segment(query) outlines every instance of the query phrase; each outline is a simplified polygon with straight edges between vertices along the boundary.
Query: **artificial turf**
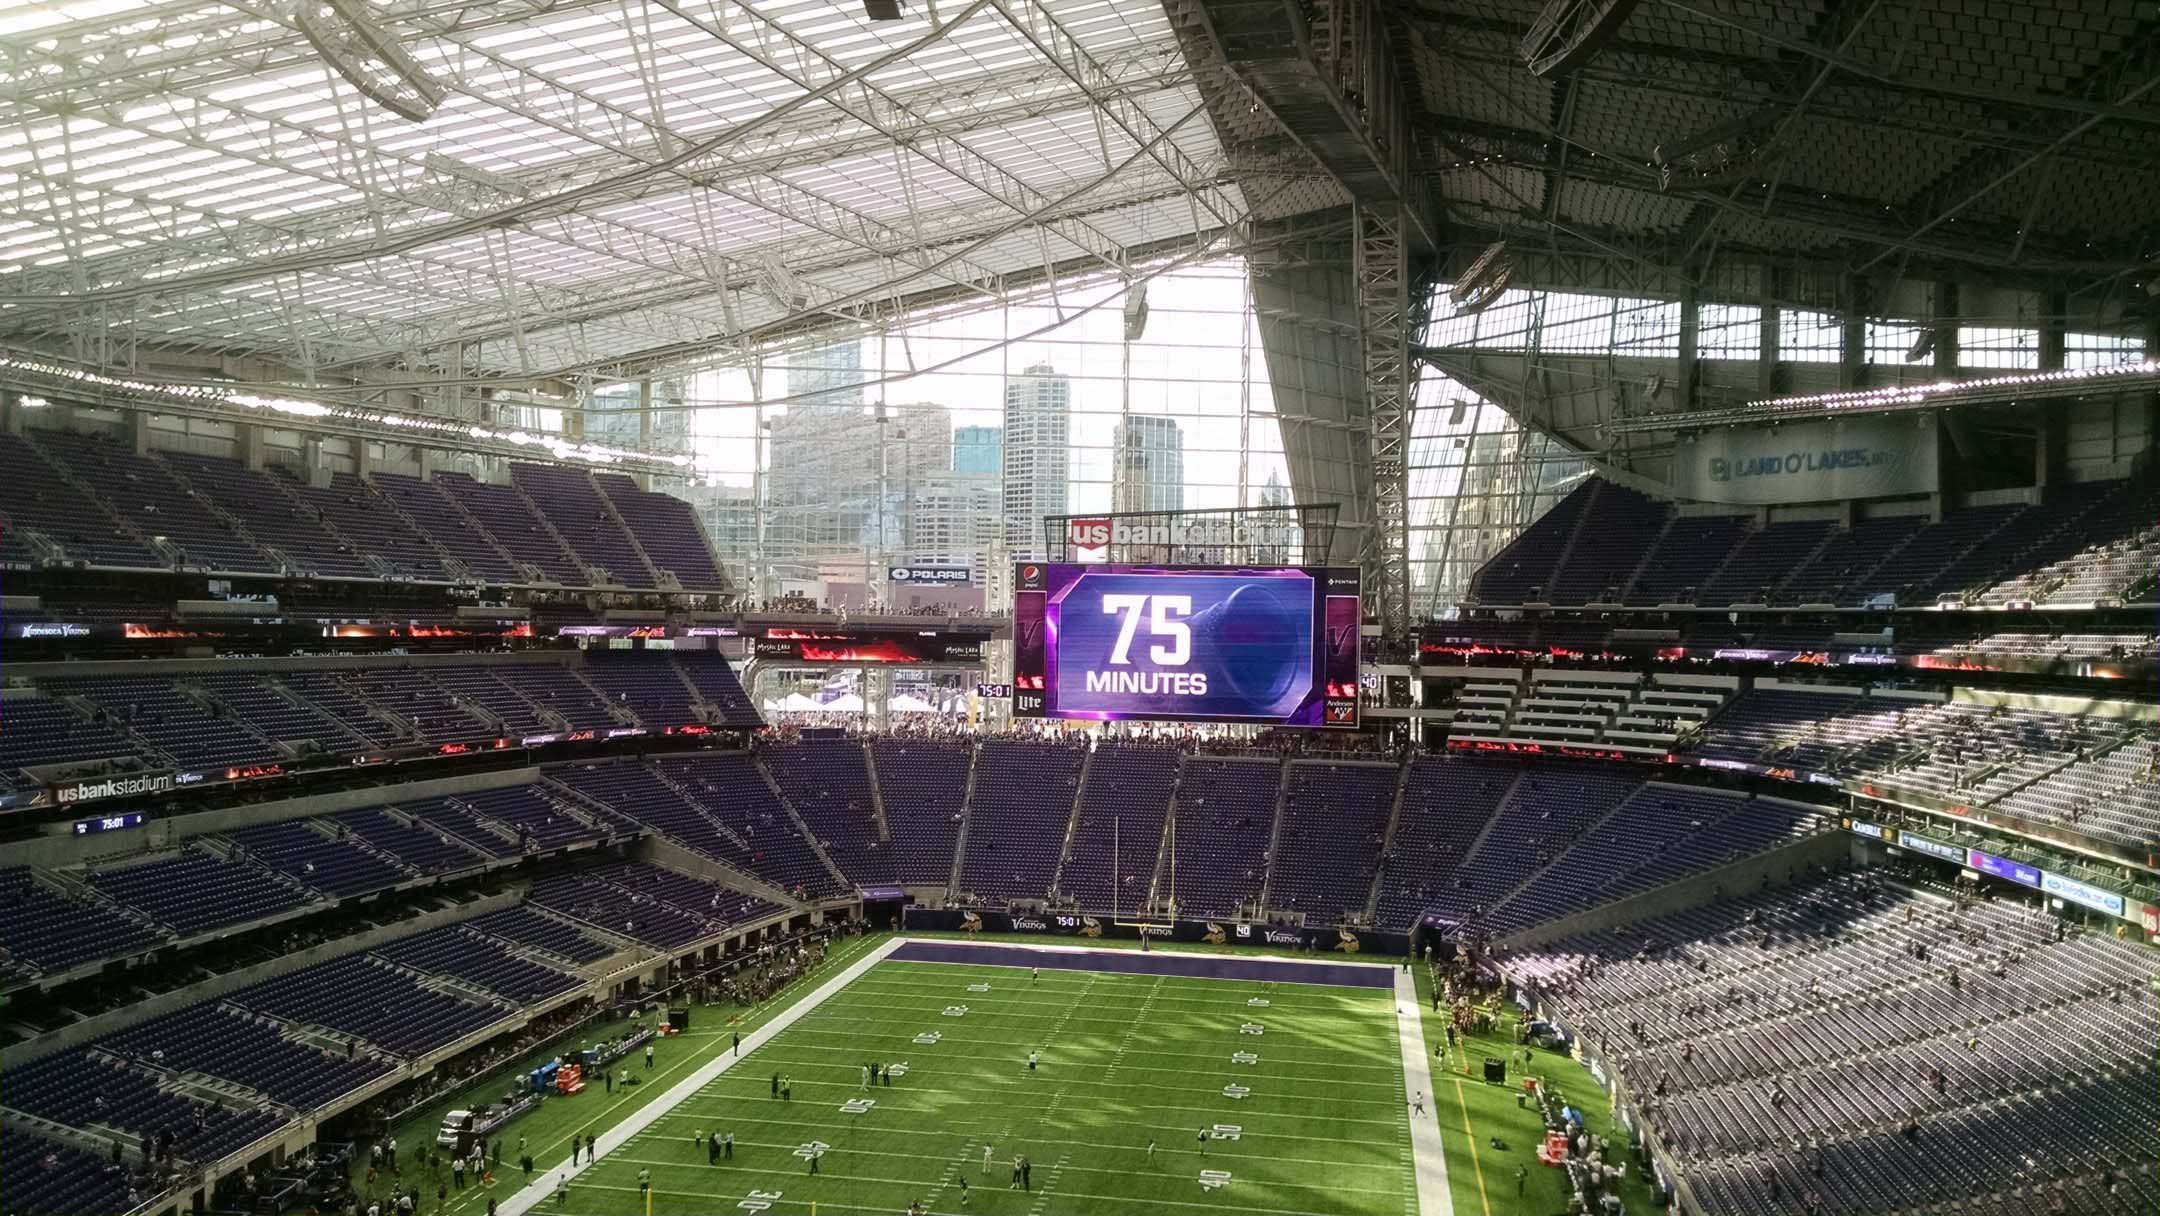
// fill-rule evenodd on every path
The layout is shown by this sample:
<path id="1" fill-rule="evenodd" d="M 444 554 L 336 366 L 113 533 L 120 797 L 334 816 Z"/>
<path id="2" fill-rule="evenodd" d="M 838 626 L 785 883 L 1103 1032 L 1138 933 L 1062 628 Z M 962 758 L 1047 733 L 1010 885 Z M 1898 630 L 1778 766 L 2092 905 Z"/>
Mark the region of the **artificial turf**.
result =
<path id="1" fill-rule="evenodd" d="M 738 1210 L 897 1214 L 918 1199 L 930 1211 L 1035 1216 L 1056 1212 L 1184 1213 L 1194 1211 L 1400 1216 L 1415 1209 L 1404 1090 L 1391 991 L 1255 981 L 1195 980 L 1045 970 L 1037 980 L 1021 968 L 887 961 L 875 967 L 575 1180 L 559 1210 L 577 1216 L 643 1212 L 637 1171 L 650 1170 L 654 1216 Z M 693 1135 L 733 1131 L 736 1159 L 712 1166 Z M 863 1089 L 861 1067 L 870 1060 L 907 1065 L 890 1086 Z M 1016 1154 L 1032 1162 L 1027 1188 L 1011 1185 Z M 792 1100 L 770 1096 L 775 1072 L 792 1080 Z M 1041 1053 L 1037 1071 L 1025 1066 L 1029 1050 Z"/>
<path id="2" fill-rule="evenodd" d="M 573 1181 L 560 1210 L 573 1216 L 637 1216 L 637 1169 L 651 1170 L 655 1216 L 740 1211 L 902 1213 L 917 1198 L 932 1212 L 1038 1216 L 1103 1212 L 1417 1215 L 1392 992 L 1301 985 L 1044 972 L 1038 983 L 1014 968 L 883 962 Z M 1539 1118 L 1514 1104 L 1522 1068 L 1509 1021 L 1432 1062 L 1436 1088 L 1427 1105 L 1441 1132 L 1457 1216 L 1554 1216 L 1567 1210 L 1563 1174 L 1535 1163 Z M 746 1033 L 800 1000 L 886 937 L 843 939 L 819 969 L 755 1011 L 699 1008 L 693 1033 L 661 1041 L 655 1069 L 636 1089 L 553 1100 L 506 1130 L 498 1178 L 438 1202 L 429 1181 L 421 1212 L 467 1216 L 522 1186 L 515 1145 L 524 1136 L 543 1180 L 568 1157 L 570 1137 L 612 1128 L 729 1047 L 729 1017 Z M 607 1026 L 532 1051 L 480 1084 L 444 1097 L 395 1129 L 408 1160 L 450 1109 L 501 1089 L 556 1051 L 619 1031 Z M 1579 1098 L 1590 1128 L 1625 1143 L 1588 1073 L 1568 1056 L 1537 1050 L 1531 1071 Z M 691 1132 L 735 1131 L 736 1163 L 709 1167 Z M 861 1092 L 861 1065 L 873 1059 L 910 1065 L 890 1088 Z M 1508 1088 L 1487 1087 L 1478 1074 L 1482 1058 L 1514 1051 Z M 1213 1140 L 1202 1164 L 1196 1132 L 1218 1123 L 1240 1126 L 1238 1141 Z M 1031 1157 L 1033 1190 L 1009 1190 L 1013 1154 Z M 1628 1211 L 1652 1212 L 1648 1187 L 1629 1178 Z M 774 1070 L 793 1077 L 792 1102 L 768 1096 Z M 830 1144 L 812 1178 L 800 1145 Z M 1429 1049 L 1445 1047 L 1441 1021 L 1425 1017 Z M 998 935 L 996 942 L 1075 944 L 1072 939 Z M 1201 1168 L 1229 1171 L 1228 1184 L 1204 1189 Z M 840 1109 L 857 1096 L 877 1103 L 860 1117 Z M 1036 1075 L 1025 1075 L 1029 1047 L 1042 1052 Z M 1266 1027 L 1259 1037 L 1237 1033 L 1246 1019 Z M 1261 1057 L 1251 1066 L 1230 1063 L 1240 1049 Z M 1243 1100 L 1221 1094 L 1232 1083 L 1252 1089 Z M 1416 967 L 1421 1000 L 1430 1001 L 1424 966 Z M 1086 943 L 1103 950 L 1137 947 L 1115 940 Z M 926 1030 L 941 1034 L 936 1046 L 913 1043 Z M 964 1171 L 970 1185 L 964 1208 L 956 1178 Z M 993 1171 L 982 1172 L 983 1145 L 993 1149 Z M 943 1008 L 960 1003 L 968 1015 L 948 1019 Z M 1518 1198 L 1515 1165 L 1529 1166 Z"/>
<path id="3" fill-rule="evenodd" d="M 1516 1102 L 1526 1074 L 1553 1088 L 1583 1114 L 1585 1129 L 1623 1148 L 1630 1143 L 1629 1133 L 1612 1116 L 1609 1100 L 1582 1064 L 1564 1053 L 1531 1046 L 1529 1061 L 1515 1040 L 1520 1011 L 1506 1005 L 1491 1033 L 1460 1035 L 1451 1047 L 1446 1040 L 1444 1015 L 1428 1012 L 1422 1021 L 1428 1050 L 1433 1053 L 1433 1078 L 1455 1216 L 1559 1216 L 1569 1211 L 1570 1185 L 1563 1170 L 1539 1163 L 1535 1154 L 1546 1129 L 1535 1101 Z M 1620 1188 L 1627 1213 L 1662 1212 L 1649 1182 L 1632 1169 Z M 1483 1061 L 1491 1057 L 1507 1063 L 1507 1084 L 1491 1086 L 1483 1080 Z M 1418 965 L 1416 981 L 1422 1008 L 1431 1010 L 1431 982 L 1425 966 Z"/>

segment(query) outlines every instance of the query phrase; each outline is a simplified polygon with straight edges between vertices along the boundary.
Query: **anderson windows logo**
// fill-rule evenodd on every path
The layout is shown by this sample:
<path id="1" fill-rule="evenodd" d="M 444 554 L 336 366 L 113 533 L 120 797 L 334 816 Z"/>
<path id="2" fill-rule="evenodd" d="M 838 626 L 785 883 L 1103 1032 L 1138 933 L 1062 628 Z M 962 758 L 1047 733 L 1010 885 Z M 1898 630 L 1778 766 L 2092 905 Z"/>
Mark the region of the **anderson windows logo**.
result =
<path id="1" fill-rule="evenodd" d="M 1817 473 L 1869 468 L 1897 464 L 1901 454 L 1891 449 L 1848 448 L 1766 454 L 1741 458 L 1711 457 L 1707 461 L 1710 480 L 1722 483 L 1760 477 Z"/>
<path id="2" fill-rule="evenodd" d="M 65 805 L 111 798 L 166 793 L 175 787 L 174 776 L 170 773 L 110 777 L 97 781 L 81 781 L 54 787 L 54 799 L 57 804 Z"/>

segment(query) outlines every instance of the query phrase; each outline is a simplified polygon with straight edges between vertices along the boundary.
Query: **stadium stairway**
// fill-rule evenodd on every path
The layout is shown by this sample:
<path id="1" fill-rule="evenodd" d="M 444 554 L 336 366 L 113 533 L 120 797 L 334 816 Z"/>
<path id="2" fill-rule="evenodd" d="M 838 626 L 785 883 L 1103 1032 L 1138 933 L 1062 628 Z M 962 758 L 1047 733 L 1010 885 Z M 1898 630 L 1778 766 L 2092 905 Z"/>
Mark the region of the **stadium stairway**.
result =
<path id="1" fill-rule="evenodd" d="M 1387 875 L 1386 859 L 1391 855 L 1402 817 L 1411 764 L 1402 763 L 1397 766 L 1396 781 L 1389 815 L 1380 848 L 1375 860 L 1374 874 L 1363 913 L 1363 921 L 1368 925 L 1377 923 L 1377 919 L 1383 884 Z"/>
<path id="2" fill-rule="evenodd" d="M 1095 766 L 1096 749 L 1090 748 L 1083 757 L 1079 777 L 1076 783 L 1067 822 L 1061 840 L 1058 860 L 1048 890 L 1053 894 L 1064 891 L 1063 881 L 1067 865 L 1071 862 L 1084 801 L 1087 796 L 1089 780 Z"/>
<path id="3" fill-rule="evenodd" d="M 860 741 L 868 784 L 871 807 L 881 847 L 891 848 L 893 839 L 882 793 L 882 780 L 878 772 L 875 748 L 865 739 Z"/>
<path id="4" fill-rule="evenodd" d="M 968 748 L 969 762 L 961 809 L 961 819 L 955 842 L 951 868 L 947 883 L 948 899 L 962 891 L 962 876 L 973 817 L 973 807 L 981 759 L 979 747 Z"/>
<path id="5" fill-rule="evenodd" d="M 1259 896 L 1260 908 L 1264 911 L 1270 907 L 1269 900 L 1275 861 L 1280 858 L 1281 839 L 1291 785 L 1290 775 L 1292 761 L 1287 755 L 1279 761 L 1273 818 L 1268 839 L 1265 867 L 1262 872 Z"/>
<path id="6" fill-rule="evenodd" d="M 769 789 L 796 829 L 831 876 L 838 889 L 845 892 L 852 892 L 857 885 L 833 859 L 818 832 L 814 831 L 776 779 L 763 759 L 753 752 L 751 766 Z"/>

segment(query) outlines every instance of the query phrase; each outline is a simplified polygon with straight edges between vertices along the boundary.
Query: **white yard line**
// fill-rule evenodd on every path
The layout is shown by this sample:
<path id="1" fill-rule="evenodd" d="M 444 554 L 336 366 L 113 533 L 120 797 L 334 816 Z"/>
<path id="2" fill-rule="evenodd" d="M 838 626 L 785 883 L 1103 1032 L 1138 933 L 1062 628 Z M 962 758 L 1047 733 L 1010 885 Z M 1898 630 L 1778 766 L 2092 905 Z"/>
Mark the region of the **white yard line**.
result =
<path id="1" fill-rule="evenodd" d="M 1422 1092 L 1426 1108 L 1424 1113 L 1410 1115 L 1410 1137 L 1415 1166 L 1417 1209 L 1420 1216 L 1455 1216 L 1437 1116 L 1438 1105 L 1422 1031 L 1420 1007 L 1412 971 L 1405 969 L 1396 973 L 1395 996 L 1406 1101 Z"/>
<path id="2" fill-rule="evenodd" d="M 746 1057 L 730 1052 L 705 1064 L 613 1127 L 597 1136 L 597 1153 L 613 1153 Z M 743 1037 L 746 1053 L 755 1050 L 799 1021 L 899 947 L 903 939 L 895 937 L 865 954 L 802 999 Z M 498 1205 L 499 1216 L 521 1216 L 536 1209 L 553 1194 L 558 1179 L 568 1176 L 574 1181 L 594 1163 L 589 1158 L 576 1165 L 563 1162 L 536 1171 L 534 1182 L 511 1193 Z"/>

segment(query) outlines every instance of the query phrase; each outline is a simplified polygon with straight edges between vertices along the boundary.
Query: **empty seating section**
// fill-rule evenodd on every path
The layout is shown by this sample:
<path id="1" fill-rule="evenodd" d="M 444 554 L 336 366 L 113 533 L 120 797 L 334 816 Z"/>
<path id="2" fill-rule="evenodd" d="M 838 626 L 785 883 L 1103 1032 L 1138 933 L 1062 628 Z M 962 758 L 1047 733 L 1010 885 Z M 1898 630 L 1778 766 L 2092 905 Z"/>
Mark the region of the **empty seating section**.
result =
<path id="1" fill-rule="evenodd" d="M 230 1004 L 304 1025 L 325 1027 L 410 1059 L 460 1041 L 511 1015 L 508 1006 L 472 1002 L 426 987 L 409 975 L 366 955 L 349 955 L 237 991 L 224 998 Z"/>
<path id="2" fill-rule="evenodd" d="M 1059 890 L 1088 911 L 1134 910 L 1145 905 L 1161 851 L 1170 800 L 1179 781 L 1180 753 L 1172 749 L 1105 742 L 1096 747 L 1088 763 L 1073 840 L 1060 872 Z"/>
<path id="3" fill-rule="evenodd" d="M 185 482 L 239 524 L 258 543 L 285 557 L 288 574 L 318 577 L 375 578 L 375 572 L 361 555 L 306 513 L 294 510 L 289 499 L 269 475 L 233 459 L 170 451 L 159 458 Z"/>
<path id="4" fill-rule="evenodd" d="M 396 474 L 376 473 L 369 476 L 378 492 L 433 544 L 465 568 L 472 576 L 490 585 L 527 582 L 513 560 L 480 528 L 470 522 L 442 481 L 428 481 Z"/>
<path id="5" fill-rule="evenodd" d="M 1743 517 L 1732 515 L 1674 516 L 1645 557 L 1622 602 L 1635 606 L 1653 606 L 1663 603 L 1693 603 L 1700 591 L 1748 532 L 1748 521 Z"/>
<path id="6" fill-rule="evenodd" d="M 530 961 L 487 937 L 453 923 L 374 948 L 374 953 L 407 968 L 460 980 L 515 1004 L 531 1004 L 577 988 L 579 979 L 564 971 Z"/>
<path id="7" fill-rule="evenodd" d="M 512 739 L 561 730 L 561 723 L 542 716 L 534 705 L 489 667 L 434 667 L 425 674 L 467 712 L 477 711 L 480 716 L 493 723 L 501 734 Z"/>
<path id="8" fill-rule="evenodd" d="M 108 1213 L 130 1211 L 141 1201 L 131 1184 L 128 1170 L 142 1163 L 139 1154 L 129 1153 L 126 1166 L 113 1166 L 108 1159 L 50 1140 L 37 1137 L 9 1126 L 0 1125 L 0 1158 L 9 1164 L 0 1175 L 0 1210 L 32 1216 L 45 1213 Z"/>
<path id="9" fill-rule="evenodd" d="M 597 841 L 604 833 L 568 809 L 567 802 L 556 797 L 542 784 L 528 784 L 457 794 L 454 799 L 487 822 L 538 850 L 550 850 L 586 841 Z"/>
<path id="10" fill-rule="evenodd" d="M 542 580 L 570 587 L 584 587 L 594 582 L 582 566 L 545 527 L 526 498 L 511 486 L 480 482 L 462 473 L 442 472 L 435 479 L 481 528 L 515 560 L 532 568 Z"/>
<path id="11" fill-rule="evenodd" d="M 1827 539 L 1833 526 L 1824 520 L 1773 523 L 1748 534 L 1712 578 L 1699 590 L 1696 603 L 1711 608 L 1737 603 L 1760 603 L 1783 599 L 1774 592 L 1787 575 Z"/>
<path id="12" fill-rule="evenodd" d="M 340 676 L 327 672 L 287 672 L 278 677 L 287 688 L 361 739 L 376 747 L 389 746 L 400 739 L 400 731 L 391 721 L 380 714 L 363 698 L 346 685 Z"/>
<path id="13" fill-rule="evenodd" d="M 761 758 L 791 805 L 822 844 L 828 856 L 850 882 L 859 885 L 901 882 L 891 844 L 881 839 L 863 742 L 853 739 L 831 736 L 805 738 L 793 744 L 764 750 Z"/>
<path id="14" fill-rule="evenodd" d="M 116 444 L 66 432 L 37 432 L 34 441 L 92 491 L 100 501 L 143 537 L 164 539 L 184 567 L 236 573 L 275 573 L 277 568 L 268 556 L 236 535 L 232 527 L 191 494 L 159 462 Z M 152 564 L 161 569 L 168 563 L 158 560 Z"/>
<path id="15" fill-rule="evenodd" d="M 97 504 L 84 503 L 82 494 L 66 482 L 37 449 L 19 435 L 0 432 L 0 522 L 6 525 L 0 532 L 1 555 L 9 562 L 29 563 L 36 555 L 20 532 L 25 529 L 33 530 L 60 548 L 65 558 L 95 566 L 131 568 L 163 568 L 168 564 L 132 536 Z"/>
<path id="16" fill-rule="evenodd" d="M 1992 567 L 2001 552 L 2029 536 L 2043 534 L 2054 526 L 2052 519 L 2019 505 L 1997 505 L 1952 512 L 1916 531 L 1897 552 L 1895 561 L 1888 561 L 1861 582 L 1860 596 L 1894 592 L 1900 604 L 1931 604 L 1937 596 L 1957 591 Z"/>
<path id="17" fill-rule="evenodd" d="M 732 861 L 800 898 L 840 894 L 845 885 L 827 868 L 747 753 L 722 752 L 655 761 L 655 767 L 673 782 L 686 789 L 739 844 Z"/>
<path id="18" fill-rule="evenodd" d="M 1175 898 L 1182 915 L 1213 917 L 1235 916 L 1241 906 L 1257 903 L 1263 892 L 1283 767 L 1274 760 L 1192 757 L 1185 764 L 1174 809 L 1178 864 L 1174 877 L 1165 873 L 1158 890 Z"/>
<path id="19" fill-rule="evenodd" d="M 1846 693 L 1757 688 L 1740 694 L 1712 723 L 1703 740 L 1702 754 L 1715 758 L 1759 762 L 1792 760 L 1796 750 L 1832 731 L 1844 739 L 1840 726 L 1849 718 L 1865 718 L 1874 711 L 1863 698 Z"/>
<path id="20" fill-rule="evenodd" d="M 538 881 L 526 900 L 567 917 L 663 950 L 673 950 L 727 930 L 728 923 L 720 906 L 711 908 L 711 916 L 684 911 L 645 893 L 601 875 L 561 875 Z M 714 895 L 731 908 L 741 906 L 741 896 L 730 892 Z"/>
<path id="21" fill-rule="evenodd" d="M 674 657 L 681 671 L 695 689 L 700 700 L 716 709 L 715 723 L 723 726 L 754 729 L 764 725 L 763 720 L 742 687 L 731 664 L 722 655 L 691 652 L 677 652 Z"/>
<path id="22" fill-rule="evenodd" d="M 1548 864 L 1635 792 L 1641 782 L 1632 776 L 1578 766 L 1562 769 L 1529 769 L 1514 786 L 1476 844 L 1457 865 L 1448 880 L 1439 885 L 1427 910 L 1459 923 L 1480 923 L 1495 905 Z"/>
<path id="23" fill-rule="evenodd" d="M 0 790 L 28 783 L 18 775 L 21 768 L 132 757 L 140 752 L 139 746 L 103 724 L 89 720 L 61 701 L 41 697 L 13 696 L 0 698 Z"/>
<path id="24" fill-rule="evenodd" d="M 462 803 L 450 798 L 434 798 L 403 802 L 398 808 L 439 833 L 442 838 L 467 846 L 491 858 L 499 859 L 516 858 L 522 851 L 516 833 L 484 822 Z"/>
<path id="25" fill-rule="evenodd" d="M 376 1056 L 334 1054 L 284 1038 L 278 1027 L 233 1008 L 203 1003 L 164 1015 L 98 1039 L 96 1047 L 140 1065 L 181 1074 L 197 1073 L 246 1087 L 302 1112 L 311 1111 L 391 1071 L 392 1064 Z"/>
<path id="26" fill-rule="evenodd" d="M 870 744 L 880 800 L 891 837 L 901 883 L 945 886 L 951 877 L 971 763 L 971 749 L 961 744 L 879 737 Z"/>
<path id="27" fill-rule="evenodd" d="M 211 769 L 276 761 L 283 755 L 275 745 L 236 720 L 211 710 L 184 694 L 170 678 L 107 676 L 46 681 L 47 690 L 62 696 L 81 697 L 106 711 L 109 720 L 140 738 L 184 769 Z"/>
<path id="28" fill-rule="evenodd" d="M 729 585 L 716 563 L 699 524 L 688 503 L 673 496 L 640 490 L 631 479 L 618 473 L 593 473 L 593 480 L 605 494 L 654 567 L 672 573 L 685 591 L 726 591 Z"/>
<path id="29" fill-rule="evenodd" d="M 513 668 L 500 668 L 494 673 L 498 679 L 539 710 L 560 720 L 570 729 L 603 731 L 621 724 L 610 711 L 602 695 L 580 678 L 578 673 L 570 668 L 548 664 L 524 664 Z"/>
<path id="30" fill-rule="evenodd" d="M 1404 777 L 1401 813 L 1388 852 L 1383 856 L 1377 922 L 1382 928 L 1405 928 L 1414 924 L 1470 850 L 1517 780 L 1521 767 L 1506 762 L 1467 757 L 1419 757 L 1412 760 Z"/>
<path id="31" fill-rule="evenodd" d="M 1525 528 L 1519 536 L 1488 561 L 1473 578 L 1473 591 L 1476 601 L 1487 604 L 1507 604 L 1524 602 L 1546 594 L 1555 569 L 1596 488 L 1596 482 L 1583 483 Z"/>
<path id="32" fill-rule="evenodd" d="M 1566 556 L 1554 574 L 1547 599 L 1554 603 L 1620 602 L 1621 593 L 1644 554 L 1647 538 L 1654 537 L 1666 518 L 1667 505 L 1610 482 L 1593 481 L 1595 495 L 1587 507 Z"/>
<path id="33" fill-rule="evenodd" d="M 2070 764 L 2000 798 L 1991 805 L 1999 811 L 2037 821 L 2065 826 L 2111 842 L 2150 849 L 2160 842 L 2160 745 L 2149 726 L 2143 736 L 2083 763 Z"/>
<path id="34" fill-rule="evenodd" d="M 492 722 L 468 712 L 424 669 L 371 668 L 343 673 L 337 679 L 343 689 L 408 724 L 427 743 L 474 743 L 493 738 L 498 734 Z"/>
<path id="35" fill-rule="evenodd" d="M 578 673 L 611 704 L 628 710 L 648 728 L 657 729 L 694 723 L 699 720 L 693 705 L 691 688 L 684 681 L 670 655 L 635 652 L 590 656 Z"/>
<path id="36" fill-rule="evenodd" d="M 1703 828 L 1686 835 L 1636 869 L 1618 877 L 1601 892 L 1601 900 L 1618 899 L 1655 888 L 1833 828 L 1835 824 L 1814 809 L 1780 800 L 1757 798 L 1714 822 L 1706 820 Z"/>
<path id="37" fill-rule="evenodd" d="M 1911 515 L 1860 519 L 1850 530 L 1826 520 L 1778 520 L 1758 528 L 1741 514 L 1692 515 L 1609 482 L 1588 481 L 1530 524 L 1472 577 L 1474 599 L 1481 604 L 1507 605 L 1539 598 L 1552 604 L 1577 605 L 1606 600 L 1616 589 L 1630 606 L 1689 601 L 1706 606 L 1758 602 L 1766 595 L 1779 604 L 1824 603 L 1857 608 L 1878 594 L 1893 594 L 1904 604 L 1932 604 L 1938 597 L 1971 595 L 1991 604 L 2014 598 L 2077 605 L 2105 599 L 2149 577 L 2160 548 L 2160 490 L 2132 478 L 2051 488 L 2042 504 L 2001 503 L 1950 509 L 1938 522 Z"/>
<path id="38" fill-rule="evenodd" d="M 314 831 L 307 821 L 292 820 L 229 830 L 222 838 L 245 849 L 248 860 L 259 862 L 329 896 L 348 897 L 396 885 L 412 876 L 353 843 Z"/>
<path id="39" fill-rule="evenodd" d="M 160 1088 L 161 1072 L 140 1065 L 119 1063 L 93 1055 L 89 1048 L 74 1048 L 9 1068 L 5 1094 L 0 1100 L 7 1108 L 56 1123 L 105 1136 L 122 1133 L 134 1145 L 144 1136 L 171 1131 L 174 1156 L 187 1161 L 213 1161 L 261 1139 L 287 1120 L 283 1113 L 269 1108 L 240 1109 L 194 1100 Z M 18 1172 L 10 1159 L 7 1175 Z"/>
<path id="40" fill-rule="evenodd" d="M 377 807 L 339 813 L 328 818 L 333 825 L 364 841 L 373 848 L 398 860 L 425 875 L 441 875 L 473 868 L 483 864 L 488 855 L 469 846 L 440 829 L 413 818 L 398 816 Z"/>
<path id="41" fill-rule="evenodd" d="M 1814 1209 L 1835 1216 L 1920 1211 L 1975 1211 L 1968 1200 L 2110 1172 L 2121 1178 L 2151 1167 L 2150 1130 L 2160 1113 L 2151 1049 L 2160 1021 L 2144 993 L 2160 970 L 2153 953 L 2094 933 L 2061 941 L 2052 918 L 2016 903 L 1963 905 L 1861 873 L 1834 876 L 1663 916 L 1625 929 L 1586 934 L 1518 955 L 1503 964 L 1611 1059 L 1710 1212 L 1768 1216 L 1794 1210 L 1778 1196 L 1813 1195 Z M 2078 1211 L 2133 1211 L 2112 1201 Z"/>
<path id="42" fill-rule="evenodd" d="M 540 950 L 579 964 L 589 964 L 603 959 L 616 952 L 614 947 L 568 924 L 523 907 L 500 910 L 462 923 L 465 928 L 508 943 Z"/>
<path id="43" fill-rule="evenodd" d="M 606 573 L 615 585 L 648 589 L 657 583 L 629 535 L 625 533 L 586 472 L 559 466 L 512 463 L 512 484 L 521 491 L 586 565 Z"/>
<path id="44" fill-rule="evenodd" d="M 327 487 L 302 483 L 288 476 L 280 478 L 284 489 L 306 510 L 358 551 L 368 556 L 382 575 L 401 580 L 448 582 L 456 580 L 432 545 L 410 528 L 395 508 L 380 499 L 369 485 L 351 474 L 336 473 Z"/>
<path id="45" fill-rule="evenodd" d="M 740 926 L 769 916 L 781 909 L 777 904 L 665 867 L 636 862 L 620 862 L 594 872 L 594 877 L 719 926 Z"/>
<path id="46" fill-rule="evenodd" d="M 1015 899 L 1044 899 L 1049 891 L 1067 835 L 1086 751 L 1073 746 L 994 738 L 982 744 L 968 817 L 969 821 L 960 889 L 994 905 Z"/>
<path id="47" fill-rule="evenodd" d="M 124 957 L 158 945 L 162 939 L 148 928 L 98 904 L 63 895 L 38 883 L 26 867 L 0 868 L 0 950 L 4 950 L 6 965 L 25 974 L 57 975 L 85 963 L 104 958 Z"/>
<path id="48" fill-rule="evenodd" d="M 1607 902 L 1607 893 L 1633 871 L 1696 833 L 1714 832 L 1725 819 L 1748 805 L 1743 794 L 1650 783 L 1637 789 L 1613 813 L 1581 836 L 1572 846 L 1489 912 L 1484 922 L 1496 934 L 1508 933 Z"/>
<path id="49" fill-rule="evenodd" d="M 1363 918 L 1373 885 L 1378 858 L 1392 809 L 1399 771 L 1395 765 L 1307 761 L 1290 764 L 1278 841 L 1265 895 L 1268 910 L 1303 913 L 1312 925 L 1336 924 L 1348 916 Z"/>
<path id="50" fill-rule="evenodd" d="M 185 936 L 248 923 L 302 906 L 308 900 L 300 891 L 272 877 L 262 869 L 187 846 L 177 857 L 87 874 L 88 882 L 104 895 L 141 912 Z"/>
<path id="51" fill-rule="evenodd" d="M 1848 530 L 1833 531 L 1827 544 L 1810 561 L 1793 571 L 1779 588 L 1780 602 L 1801 604 L 1853 602 L 1857 598 L 1849 593 L 1925 523 L 1922 519 L 1900 517 L 1861 520 Z"/>
<path id="52" fill-rule="evenodd" d="M 316 707 L 286 697 L 260 676 L 245 674 L 221 674 L 198 677 L 195 681 L 213 700 L 264 737 L 284 744 L 312 740 L 331 753 L 365 750 L 371 741 L 355 735 Z"/>

